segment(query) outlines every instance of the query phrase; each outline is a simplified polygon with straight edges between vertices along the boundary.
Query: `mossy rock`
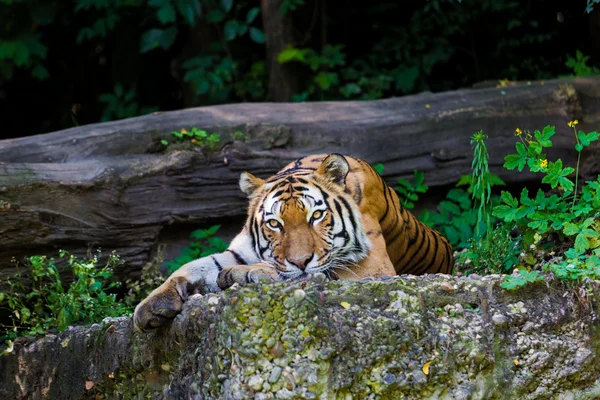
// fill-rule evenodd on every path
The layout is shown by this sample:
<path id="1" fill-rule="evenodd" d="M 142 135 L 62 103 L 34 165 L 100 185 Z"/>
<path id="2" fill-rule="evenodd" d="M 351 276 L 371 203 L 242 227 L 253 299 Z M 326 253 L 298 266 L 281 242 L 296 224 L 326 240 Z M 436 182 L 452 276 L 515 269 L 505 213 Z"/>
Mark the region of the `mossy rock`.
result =
<path id="1" fill-rule="evenodd" d="M 319 278 L 303 282 L 251 285 L 204 296 L 193 296 L 173 323 L 147 335 L 134 332 L 130 317 L 112 318 L 91 327 L 79 327 L 34 341 L 21 340 L 11 353 L 0 357 L 0 398 L 121 399 L 311 399 L 591 399 L 600 397 L 600 338 L 597 320 L 597 293 L 567 286 L 557 281 L 534 283 L 511 293 L 500 288 L 503 276 L 472 278 L 438 275 L 418 277 L 410 276 L 379 280 L 325 282 Z"/>

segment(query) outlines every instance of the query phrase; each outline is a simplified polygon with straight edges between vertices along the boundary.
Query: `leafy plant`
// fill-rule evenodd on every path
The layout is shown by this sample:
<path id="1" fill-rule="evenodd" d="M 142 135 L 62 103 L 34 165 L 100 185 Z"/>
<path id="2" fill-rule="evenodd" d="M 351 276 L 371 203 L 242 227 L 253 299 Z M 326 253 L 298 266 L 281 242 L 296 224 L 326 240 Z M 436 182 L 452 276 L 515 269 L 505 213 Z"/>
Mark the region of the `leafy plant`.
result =
<path id="1" fill-rule="evenodd" d="M 591 56 L 584 56 L 580 50 L 576 50 L 575 58 L 569 56 L 566 61 L 565 65 L 573 70 L 573 75 L 578 76 L 589 76 L 596 75 L 600 73 L 599 69 L 593 66 L 588 66 L 587 63 Z"/>
<path id="2" fill-rule="evenodd" d="M 126 282 L 127 292 L 125 297 L 122 302 L 133 308 L 142 300 L 148 296 L 150 292 L 159 286 L 165 281 L 165 276 L 159 271 L 159 266 L 163 261 L 163 256 L 162 256 L 165 246 L 161 244 L 154 259 L 148 262 L 142 267 L 140 279 L 127 279 Z"/>
<path id="3" fill-rule="evenodd" d="M 462 249 L 469 246 L 469 241 L 474 235 L 475 226 L 477 222 L 477 213 L 473 206 L 472 198 L 466 190 L 458 188 L 454 188 L 449 191 L 444 200 L 442 200 L 435 211 L 424 210 L 419 216 L 420 220 L 427 225 L 437 230 L 447 238 L 454 249 Z"/>
<path id="4" fill-rule="evenodd" d="M 67 285 L 62 282 L 54 259 L 43 256 L 32 256 L 27 258 L 25 265 L 26 273 L 20 273 L 12 277 L 3 279 L 0 283 L 0 287 L 5 287 L 6 291 L 0 291 L 0 307 L 10 311 L 11 325 L 3 325 L 0 334 L 0 340 L 14 339 L 18 336 L 44 333 L 50 329 L 64 330 L 70 325 L 96 322 L 107 316 L 118 316 L 131 312 L 131 307 L 118 302 L 115 294 L 110 294 L 111 290 L 120 286 L 120 282 L 111 282 L 114 268 L 123 264 L 117 255 L 111 254 L 103 267 L 97 267 L 99 255 L 86 259 L 77 258 L 64 251 L 60 251 L 59 256 L 64 259 L 73 276 L 73 281 Z M 30 282 L 26 283 L 28 277 Z"/>
<path id="5" fill-rule="evenodd" d="M 505 289 L 512 290 L 525 285 L 528 283 L 532 283 L 537 281 L 541 281 L 545 278 L 536 270 L 529 271 L 522 269 L 520 269 L 517 274 L 507 276 L 506 280 L 500 286 Z"/>
<path id="6" fill-rule="evenodd" d="M 581 151 L 600 137 L 596 132 L 585 133 L 576 129 L 577 121 L 570 121 L 569 125 L 573 130 L 576 140 L 575 148 L 579 155 L 576 168 L 563 166 L 562 160 L 548 161 L 543 149 L 551 147 L 555 130 L 554 126 L 547 126 L 541 131 L 536 130 L 532 135 L 529 131 L 516 130 L 515 134 L 521 140 L 515 144 L 517 153 L 505 157 L 505 167 L 510 170 L 517 169 L 521 171 L 527 166 L 530 171 L 543 174 L 542 182 L 550 185 L 554 193 L 544 193 L 540 188 L 534 198 L 530 198 L 528 189 L 524 187 L 519 198 L 513 197 L 509 192 L 502 192 L 503 204 L 494 207 L 493 214 L 508 224 L 517 226 L 523 238 L 523 251 L 521 258 L 533 265 L 541 264 L 545 270 L 553 271 L 557 276 L 569 279 L 574 279 L 581 276 L 596 277 L 597 256 L 600 245 L 600 225 L 597 220 L 600 215 L 600 177 L 595 181 L 587 181 L 579 194 L 578 183 L 579 162 Z M 551 251 L 537 246 L 540 240 L 555 234 L 565 245 Z M 575 172 L 575 182 L 569 177 Z M 552 260 L 545 260 L 548 255 L 552 256 Z M 509 281 L 515 278 L 508 277 Z"/>
<path id="7" fill-rule="evenodd" d="M 98 98 L 100 102 L 105 103 L 105 107 L 100 121 L 108 121 L 115 120 L 148 114 L 159 110 L 155 107 L 140 107 L 136 100 L 136 91 L 134 87 L 125 90 L 122 85 L 119 83 L 115 85 L 114 92 L 101 94 Z"/>
<path id="8" fill-rule="evenodd" d="M 395 187 L 395 189 L 399 195 L 399 199 L 401 204 L 405 207 L 409 209 L 414 208 L 414 202 L 418 201 L 419 197 L 418 193 L 422 194 L 426 193 L 429 187 L 424 184 L 424 173 L 421 171 L 413 170 L 414 175 L 413 182 L 403 179 L 398 179 L 397 182 L 398 186 Z"/>
<path id="9" fill-rule="evenodd" d="M 217 145 L 221 142 L 222 137 L 221 134 L 215 133 L 208 133 L 207 131 L 192 127 L 189 131 L 183 128 L 178 131 L 173 131 L 169 133 L 173 136 L 176 137 L 178 141 L 187 140 L 201 148 L 206 148 L 210 150 L 215 150 Z M 245 133 L 240 131 L 236 131 L 228 136 L 233 141 L 248 142 L 249 136 Z M 160 141 L 164 146 L 168 146 L 170 142 L 164 139 Z"/>
<path id="10" fill-rule="evenodd" d="M 194 231 L 190 234 L 190 238 L 195 240 L 190 242 L 188 247 L 183 249 L 180 255 L 173 260 L 165 263 L 168 268 L 169 274 L 180 268 L 182 265 L 200 258 L 225 251 L 228 247 L 230 245 L 215 235 L 221 226 L 222 225 L 215 225 L 205 229 L 199 229 Z"/>
<path id="11" fill-rule="evenodd" d="M 493 185 L 504 185 L 504 182 L 498 177 L 490 173 L 488 161 L 489 157 L 485 141 L 488 137 L 482 131 L 478 131 L 472 136 L 471 145 L 474 146 L 474 157 L 472 163 L 472 170 L 470 191 L 474 200 L 477 202 L 477 222 L 475 226 L 475 233 L 478 238 L 482 238 L 482 224 L 486 229 L 487 240 L 492 230 L 491 212 L 490 208 L 491 202 L 491 189 Z"/>
<path id="12" fill-rule="evenodd" d="M 376 163 L 378 164 L 375 164 L 371 167 L 380 175 L 382 175 L 384 170 L 384 164 L 380 163 Z"/>

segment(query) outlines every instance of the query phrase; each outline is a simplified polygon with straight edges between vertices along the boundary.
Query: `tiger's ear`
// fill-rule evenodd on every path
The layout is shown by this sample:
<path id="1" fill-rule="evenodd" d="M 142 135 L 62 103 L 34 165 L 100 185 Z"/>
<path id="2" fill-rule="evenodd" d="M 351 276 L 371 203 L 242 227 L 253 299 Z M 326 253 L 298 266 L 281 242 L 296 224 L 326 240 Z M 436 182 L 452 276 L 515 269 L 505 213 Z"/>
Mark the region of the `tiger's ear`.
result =
<path id="1" fill-rule="evenodd" d="M 250 196 L 258 189 L 264 184 L 264 180 L 261 179 L 247 172 L 243 172 L 240 176 L 239 183 L 241 190 L 248 196 Z"/>
<path id="2" fill-rule="evenodd" d="M 325 158 L 317 170 L 317 173 L 320 174 L 333 183 L 341 186 L 345 186 L 345 178 L 349 171 L 350 167 L 345 157 L 339 154 L 335 153 Z"/>

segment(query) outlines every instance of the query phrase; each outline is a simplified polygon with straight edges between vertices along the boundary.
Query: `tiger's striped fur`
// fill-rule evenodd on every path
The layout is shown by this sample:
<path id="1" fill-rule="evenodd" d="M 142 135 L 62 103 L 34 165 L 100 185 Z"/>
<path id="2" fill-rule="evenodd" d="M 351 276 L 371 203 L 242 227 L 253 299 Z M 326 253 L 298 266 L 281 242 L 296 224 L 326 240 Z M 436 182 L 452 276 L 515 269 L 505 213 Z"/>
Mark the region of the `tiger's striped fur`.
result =
<path id="1" fill-rule="evenodd" d="M 247 222 L 225 252 L 200 259 L 184 265 L 136 307 L 134 318 L 135 326 L 142 330 L 155 327 L 177 314 L 190 293 L 222 290 L 237 282 L 241 284 L 269 280 L 297 279 L 305 275 L 322 272 L 341 279 L 355 279 L 403 274 L 450 273 L 454 263 L 451 246 L 445 238 L 419 221 L 401 205 L 396 194 L 369 164 L 357 158 L 335 154 L 319 154 L 298 159 L 266 181 L 244 172 L 240 179 L 240 186 L 250 199 Z"/>

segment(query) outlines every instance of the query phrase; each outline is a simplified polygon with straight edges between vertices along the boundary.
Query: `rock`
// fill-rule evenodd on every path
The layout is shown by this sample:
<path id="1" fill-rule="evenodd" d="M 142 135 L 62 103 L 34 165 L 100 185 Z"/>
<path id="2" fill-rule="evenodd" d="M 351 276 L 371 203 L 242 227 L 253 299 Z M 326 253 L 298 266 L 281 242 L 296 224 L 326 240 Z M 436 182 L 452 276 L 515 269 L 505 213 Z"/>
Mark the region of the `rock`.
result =
<path id="1" fill-rule="evenodd" d="M 507 317 L 501 314 L 494 314 L 492 317 L 492 319 L 493 323 L 497 326 L 505 326 L 507 322 Z"/>
<path id="2" fill-rule="evenodd" d="M 298 282 L 251 285 L 209 296 L 191 296 L 180 315 L 164 327 L 146 334 L 135 332 L 130 317 L 110 318 L 89 327 L 74 327 L 59 334 L 36 339 L 18 339 L 10 352 L 0 357 L 0 399 L 127 399 L 132 398 L 165 399 L 293 399 L 316 398 L 354 399 L 385 398 L 422 399 L 426 398 L 467 399 L 499 398 L 522 399 L 598 398 L 600 391 L 600 340 L 598 294 L 592 291 L 587 303 L 571 301 L 578 287 L 568 288 L 557 280 L 532 283 L 516 291 L 508 292 L 500 287 L 504 276 L 482 278 L 432 276 L 366 281 Z M 455 289 L 440 296 L 439 287 L 445 280 Z M 339 307 L 341 300 L 357 306 L 347 309 Z M 293 299 L 294 307 L 284 307 L 284 299 Z"/>

